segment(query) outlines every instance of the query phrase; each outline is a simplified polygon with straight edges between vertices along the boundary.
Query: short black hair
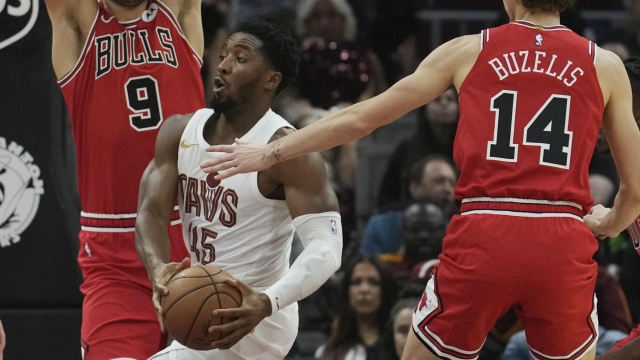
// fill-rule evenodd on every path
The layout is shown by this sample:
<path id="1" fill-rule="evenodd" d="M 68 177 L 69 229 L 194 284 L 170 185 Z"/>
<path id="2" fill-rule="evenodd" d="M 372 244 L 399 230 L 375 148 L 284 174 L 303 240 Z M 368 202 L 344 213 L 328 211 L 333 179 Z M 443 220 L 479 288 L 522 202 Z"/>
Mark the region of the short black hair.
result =
<path id="1" fill-rule="evenodd" d="M 282 74 L 282 79 L 276 91 L 276 94 L 284 89 L 294 82 L 298 74 L 298 69 L 300 57 L 300 52 L 297 40 L 293 36 L 289 30 L 282 25 L 261 19 L 256 19 L 243 23 L 236 31 L 236 33 L 243 33 L 251 35 L 255 37 L 262 42 L 261 50 L 266 59 L 274 70 Z"/>
<path id="2" fill-rule="evenodd" d="M 561 12 L 571 5 L 572 0 L 522 0 L 522 5 L 529 10 L 533 10 L 545 12 Z"/>
<path id="3" fill-rule="evenodd" d="M 448 164 L 456 172 L 457 167 L 453 165 L 449 159 L 442 155 L 437 153 L 433 153 L 415 162 L 411 167 L 409 174 L 409 184 L 413 183 L 417 184 L 421 183 L 424 175 L 424 169 L 427 164 L 431 162 L 436 160 L 441 161 Z"/>
<path id="4" fill-rule="evenodd" d="M 630 57 L 624 61 L 624 65 L 628 75 L 631 85 L 634 100 L 635 99 L 640 99 L 640 57 Z"/>

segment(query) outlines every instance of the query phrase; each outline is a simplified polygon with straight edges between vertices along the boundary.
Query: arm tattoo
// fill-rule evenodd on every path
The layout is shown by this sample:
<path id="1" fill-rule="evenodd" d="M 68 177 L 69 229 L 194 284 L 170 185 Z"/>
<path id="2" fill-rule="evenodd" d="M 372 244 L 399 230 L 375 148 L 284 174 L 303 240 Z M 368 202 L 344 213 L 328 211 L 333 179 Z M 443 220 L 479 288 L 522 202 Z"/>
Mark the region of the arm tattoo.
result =
<path id="1" fill-rule="evenodd" d="M 279 145 L 280 145 L 279 140 L 277 140 L 273 142 L 271 146 L 271 152 L 276 160 L 276 162 L 280 162 L 285 160 L 283 156 L 282 156 L 280 152 Z"/>

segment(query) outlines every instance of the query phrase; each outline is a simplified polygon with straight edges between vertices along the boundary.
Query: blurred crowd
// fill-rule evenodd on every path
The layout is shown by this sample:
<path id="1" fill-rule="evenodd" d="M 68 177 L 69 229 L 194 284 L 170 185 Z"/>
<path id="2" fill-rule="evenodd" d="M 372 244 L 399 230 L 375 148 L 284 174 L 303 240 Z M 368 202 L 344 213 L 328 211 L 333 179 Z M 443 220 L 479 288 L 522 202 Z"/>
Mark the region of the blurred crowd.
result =
<path id="1" fill-rule="evenodd" d="M 393 151 L 385 155 L 384 168 L 369 170 L 377 180 L 376 198 L 371 209 L 356 212 L 356 197 L 362 180 L 358 171 L 362 144 L 352 143 L 322 153 L 328 173 L 339 199 L 345 237 L 342 269 L 317 292 L 300 303 L 300 333 L 288 359 L 328 359 L 332 360 L 399 359 L 411 325 L 411 317 L 442 249 L 442 241 L 450 219 L 459 211 L 453 192 L 459 173 L 453 160 L 453 146 L 459 114 L 457 91 L 451 88 L 425 107 L 406 115 L 409 128 L 403 137 L 387 136 L 384 127 L 373 134 L 379 139 L 368 145 L 393 146 Z M 251 18 L 260 17 L 283 23 L 299 38 L 301 53 L 300 73 L 296 83 L 277 98 L 274 110 L 299 129 L 335 110 L 375 96 L 414 70 L 430 49 L 429 28 L 418 14 L 445 9 L 458 9 L 455 1 L 435 0 L 204 0 L 202 12 L 206 46 L 203 79 L 207 90 L 211 90 L 222 43 L 237 24 Z M 640 260 L 624 233 L 617 238 L 602 241 L 596 259 L 600 266 L 597 288 L 600 335 L 598 353 L 603 353 L 640 321 Z M 640 0 L 580 1 L 561 15 L 563 23 L 577 33 L 589 38 L 625 59 L 631 56 L 640 56 Z M 482 350 L 480 359 L 530 360 L 521 324 L 512 308 L 497 322 Z M 594 149 L 590 170 L 590 183 L 595 204 L 611 205 L 619 183 L 611 154 Z M 618 10 L 621 19 L 583 17 L 583 10 L 598 11 Z M 476 9 L 503 11 L 501 1 L 477 0 L 472 6 Z M 443 42 L 458 35 L 460 27 L 445 27 L 441 34 Z M 472 24 L 467 32 L 479 32 L 485 24 Z M 491 27 L 508 21 L 504 14 Z M 207 103 L 213 94 L 207 93 Z"/>

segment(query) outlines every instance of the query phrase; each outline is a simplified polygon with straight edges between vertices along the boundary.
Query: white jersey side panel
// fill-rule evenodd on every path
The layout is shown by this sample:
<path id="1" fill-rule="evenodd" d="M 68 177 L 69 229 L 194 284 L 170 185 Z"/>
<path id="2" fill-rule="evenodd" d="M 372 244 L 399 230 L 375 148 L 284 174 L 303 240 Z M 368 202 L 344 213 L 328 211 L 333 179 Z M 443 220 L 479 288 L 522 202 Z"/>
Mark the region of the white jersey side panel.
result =
<path id="1" fill-rule="evenodd" d="M 208 145 L 203 136 L 204 125 L 213 113 L 212 109 L 201 109 L 193 115 L 183 133 L 178 154 L 179 188 L 179 210 L 183 225 L 183 234 L 187 248 L 191 251 L 191 264 L 212 264 L 226 270 L 236 278 L 255 288 L 269 287 L 282 277 L 289 267 L 289 259 L 294 230 L 291 217 L 285 201 L 267 199 L 260 193 L 257 183 L 257 172 L 246 174 L 240 174 L 218 182 L 200 169 L 200 164 L 220 154 L 205 152 Z M 240 140 L 255 143 L 266 144 L 277 130 L 284 127 L 293 127 L 285 120 L 270 110 Z"/>

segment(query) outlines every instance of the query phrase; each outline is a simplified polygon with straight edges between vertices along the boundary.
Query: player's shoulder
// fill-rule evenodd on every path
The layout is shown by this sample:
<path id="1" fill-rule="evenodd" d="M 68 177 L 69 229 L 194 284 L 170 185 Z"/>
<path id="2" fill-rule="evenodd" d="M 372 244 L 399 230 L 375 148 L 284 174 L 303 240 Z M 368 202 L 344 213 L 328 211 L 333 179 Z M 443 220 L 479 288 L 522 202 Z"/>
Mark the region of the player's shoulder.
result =
<path id="1" fill-rule="evenodd" d="M 164 141 L 179 141 L 187 125 L 195 113 L 183 114 L 176 114 L 171 116 L 165 120 L 161 126 L 158 134 L 158 138 L 157 142 Z"/>
<path id="2" fill-rule="evenodd" d="M 612 52 L 598 47 L 597 51 L 595 67 L 601 87 L 606 97 L 606 93 L 623 83 L 623 79 L 627 81 L 627 74 L 623 63 L 619 56 Z"/>
<path id="3" fill-rule="evenodd" d="M 455 38 L 447 42 L 440 46 L 440 49 L 450 52 L 478 52 L 480 49 L 481 38 L 481 34 L 472 34 L 470 35 L 466 35 Z"/>

